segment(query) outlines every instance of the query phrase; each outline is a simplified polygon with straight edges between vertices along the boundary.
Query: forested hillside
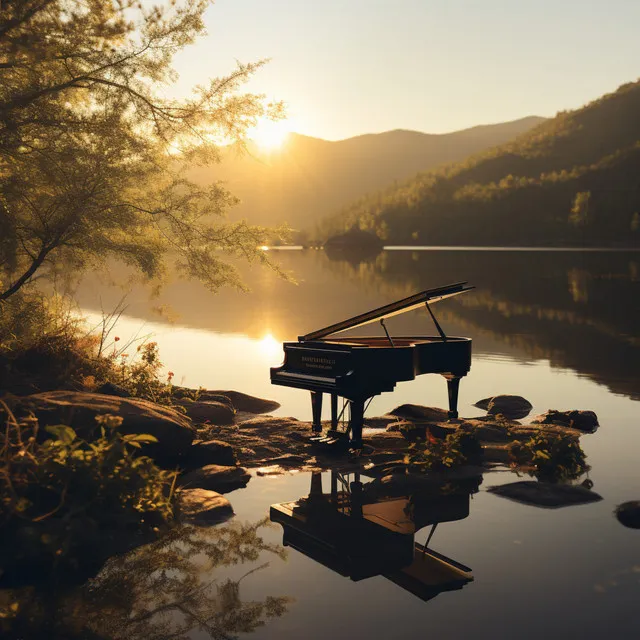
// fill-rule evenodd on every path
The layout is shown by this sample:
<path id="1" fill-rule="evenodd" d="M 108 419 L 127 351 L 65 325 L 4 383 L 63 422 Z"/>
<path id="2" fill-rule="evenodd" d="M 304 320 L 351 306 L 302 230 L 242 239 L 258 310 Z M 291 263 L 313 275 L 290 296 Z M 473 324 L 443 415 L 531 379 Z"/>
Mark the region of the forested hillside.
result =
<path id="1" fill-rule="evenodd" d="M 363 198 L 320 224 L 316 233 L 321 239 L 354 226 L 373 230 L 390 244 L 551 245 L 640 245 L 640 82 L 627 84 L 578 110 L 562 112 L 511 142 L 463 162 L 420 174 L 403 184 Z"/>
<path id="2" fill-rule="evenodd" d="M 214 168 L 192 168 L 188 173 L 196 182 L 207 183 L 213 178 L 224 181 L 232 193 L 240 199 L 240 204 L 230 214 L 237 218 L 245 218 L 253 224 L 276 225 L 286 222 L 295 228 L 312 228 L 318 220 L 357 198 L 381 188 L 397 180 L 406 180 L 419 171 L 430 169 L 442 164 L 460 161 L 474 154 L 511 140 L 540 123 L 544 119 L 532 116 L 511 122 L 480 126 L 445 134 L 428 134 L 415 131 L 399 130 L 363 135 L 337 141 L 329 141 L 292 133 L 281 147 L 267 152 L 250 143 L 247 154 L 239 155 L 231 151 L 223 153 L 222 162 Z"/>

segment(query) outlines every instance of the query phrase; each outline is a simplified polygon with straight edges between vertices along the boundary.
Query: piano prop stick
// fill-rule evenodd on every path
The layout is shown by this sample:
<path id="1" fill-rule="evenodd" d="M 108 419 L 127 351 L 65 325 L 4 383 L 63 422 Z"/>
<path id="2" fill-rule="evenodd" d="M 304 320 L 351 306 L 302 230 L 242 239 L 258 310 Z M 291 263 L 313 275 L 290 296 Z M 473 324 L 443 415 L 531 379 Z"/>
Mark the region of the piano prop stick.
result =
<path id="1" fill-rule="evenodd" d="M 459 382 L 469 371 L 471 364 L 471 338 L 447 336 L 435 317 L 431 306 L 436 302 L 473 289 L 465 281 L 427 290 L 299 337 L 297 342 L 284 342 L 284 364 L 270 369 L 272 384 L 309 390 L 311 394 L 313 440 L 325 444 L 347 442 L 352 449 L 361 451 L 363 420 L 367 402 L 376 395 L 393 390 L 398 382 L 409 380 L 426 373 L 439 373 L 447 379 L 450 419 L 456 419 Z M 385 323 L 388 318 L 419 308 L 425 305 L 437 329 L 437 336 L 391 336 Z M 385 337 L 340 337 L 336 334 L 368 324 L 380 321 Z M 322 436 L 321 414 L 323 393 L 331 395 L 331 428 Z M 348 412 L 347 428 L 340 430 L 341 416 Z M 338 413 L 338 397 L 344 400 L 343 414 Z"/>

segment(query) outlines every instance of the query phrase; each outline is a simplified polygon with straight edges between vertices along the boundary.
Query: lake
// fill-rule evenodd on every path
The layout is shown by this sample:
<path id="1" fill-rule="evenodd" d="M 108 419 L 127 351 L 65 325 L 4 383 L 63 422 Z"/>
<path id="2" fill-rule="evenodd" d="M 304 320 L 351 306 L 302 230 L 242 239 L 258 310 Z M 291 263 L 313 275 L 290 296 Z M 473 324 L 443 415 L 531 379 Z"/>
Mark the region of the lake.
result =
<path id="1" fill-rule="evenodd" d="M 281 402 L 277 414 L 310 420 L 309 393 L 270 385 L 268 368 L 282 361 L 282 342 L 430 287 L 466 280 L 477 289 L 434 306 L 436 315 L 447 334 L 473 338 L 473 366 L 460 385 L 460 415 L 466 417 L 483 414 L 472 403 L 495 394 L 521 394 L 534 405 L 529 418 L 548 409 L 588 409 L 597 412 L 601 428 L 580 440 L 591 468 L 584 479 L 603 499 L 599 502 L 553 509 L 528 506 L 487 491 L 488 487 L 524 480 L 506 469 L 484 473 L 473 488 L 461 492 L 458 516 L 443 517 L 428 546 L 470 570 L 473 578 L 461 588 L 434 590 L 424 599 L 390 578 L 388 570 L 375 574 L 375 563 L 392 552 L 382 543 L 371 559 L 372 575 L 356 581 L 296 542 L 282 558 L 283 529 L 260 526 L 262 539 L 275 548 L 258 550 L 253 558 L 232 566 L 203 566 L 204 574 L 217 585 L 234 584 L 235 604 L 280 607 L 274 615 L 244 629 L 255 638 L 408 638 L 519 637 L 631 638 L 640 636 L 640 618 L 635 610 L 640 594 L 640 531 L 624 527 L 613 514 L 617 504 L 640 499 L 640 403 L 640 253 L 621 251 L 555 251 L 395 248 L 363 261 L 325 255 L 324 251 L 274 251 L 275 257 L 297 282 L 287 282 L 264 270 L 242 270 L 252 293 L 225 291 L 213 296 L 193 282 L 172 282 L 157 300 L 135 286 L 127 298 L 127 309 L 116 330 L 122 340 L 149 335 L 158 343 L 166 370 L 174 372 L 176 383 L 213 389 L 235 389 Z M 270 504 L 295 501 L 310 494 L 311 475 L 301 473 L 275 477 L 253 477 L 247 488 L 229 494 L 238 522 L 256 522 L 268 515 Z M 366 415 L 378 416 L 405 402 L 446 408 L 446 384 L 441 377 L 426 374 L 374 399 Z M 113 309 L 122 293 L 116 288 L 87 277 L 76 296 L 92 322 L 99 321 L 99 308 Z M 392 318 L 386 323 L 392 335 L 434 334 L 427 312 L 417 311 Z M 444 506 L 410 495 L 415 524 L 437 520 Z M 424 545 L 431 527 L 424 526 L 415 533 L 415 541 Z M 224 607 L 225 591 L 219 587 L 213 607 Z M 194 627 L 187 637 L 206 638 L 210 635 Z M 329 471 L 322 476 L 325 493 L 332 484 Z M 367 332 L 378 335 L 381 330 L 372 324 Z M 346 487 L 361 487 L 348 476 Z"/>

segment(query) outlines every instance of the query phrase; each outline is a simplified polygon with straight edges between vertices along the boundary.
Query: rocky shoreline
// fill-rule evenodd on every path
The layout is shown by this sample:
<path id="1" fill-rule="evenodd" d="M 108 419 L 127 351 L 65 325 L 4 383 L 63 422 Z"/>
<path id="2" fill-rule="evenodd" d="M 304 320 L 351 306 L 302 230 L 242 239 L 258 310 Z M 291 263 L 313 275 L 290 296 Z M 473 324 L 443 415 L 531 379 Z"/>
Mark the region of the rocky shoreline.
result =
<path id="1" fill-rule="evenodd" d="M 415 405 L 402 405 L 385 415 L 366 419 L 364 433 L 365 445 L 359 457 L 349 457 L 345 448 L 327 448 L 310 443 L 311 424 L 294 418 L 269 415 L 280 406 L 275 402 L 228 390 L 193 390 L 177 388 L 175 408 L 121 395 L 118 389 L 102 389 L 112 393 L 97 393 L 74 391 L 53 391 L 21 397 L 4 398 L 15 415 L 34 415 L 42 426 L 68 424 L 84 438 L 90 437 L 96 415 L 112 414 L 122 416 L 122 432 L 128 434 L 146 433 L 155 437 L 158 441 L 145 447 L 145 454 L 151 456 L 161 467 L 180 470 L 177 482 L 177 513 L 180 521 L 207 524 L 219 522 L 233 516 L 231 504 L 222 494 L 246 485 L 253 475 L 275 475 L 297 470 L 322 470 L 344 465 L 386 482 L 411 472 L 406 461 L 413 443 L 428 438 L 442 439 L 463 429 L 475 436 L 482 449 L 480 471 L 511 464 L 513 446 L 540 434 L 552 434 L 576 440 L 586 433 L 592 433 L 598 426 L 597 417 L 590 411 L 549 411 L 524 424 L 515 419 L 528 413 L 532 405 L 519 396 L 498 396 L 479 401 L 476 406 L 488 411 L 486 415 L 449 421 L 445 410 Z M 448 471 L 427 471 L 431 476 L 443 473 L 449 477 L 469 475 L 465 466 Z"/>

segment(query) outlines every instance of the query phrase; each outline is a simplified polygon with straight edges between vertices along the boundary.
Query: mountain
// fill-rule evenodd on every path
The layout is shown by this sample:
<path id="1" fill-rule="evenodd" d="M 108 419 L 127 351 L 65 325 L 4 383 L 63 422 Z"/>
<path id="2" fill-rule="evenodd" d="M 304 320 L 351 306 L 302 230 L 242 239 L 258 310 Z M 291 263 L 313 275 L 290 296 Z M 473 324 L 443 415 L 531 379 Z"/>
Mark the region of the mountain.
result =
<path id="1" fill-rule="evenodd" d="M 429 172 L 423 172 L 404 182 L 363 198 L 320 223 L 316 234 L 321 238 L 355 226 L 378 233 L 388 244 L 639 246 L 640 239 L 640 81 L 627 84 L 578 110 L 560 113 L 508 143 L 461 162 Z"/>
<path id="2" fill-rule="evenodd" d="M 224 181 L 229 190 L 242 201 L 232 212 L 233 219 L 244 217 L 254 224 L 274 225 L 286 222 L 295 228 L 310 228 L 321 218 L 359 197 L 399 180 L 405 180 L 420 171 L 430 169 L 441 164 L 455 162 L 509 140 L 539 124 L 544 119 L 532 116 L 511 122 L 481 126 L 446 134 L 427 134 L 414 131 L 398 130 L 377 134 L 368 134 L 334 142 L 291 133 L 281 148 L 267 153 L 252 145 L 242 156 L 230 150 L 223 155 L 222 162 L 213 169 L 193 168 L 189 176 L 197 182 L 206 183 L 215 179 Z"/>

